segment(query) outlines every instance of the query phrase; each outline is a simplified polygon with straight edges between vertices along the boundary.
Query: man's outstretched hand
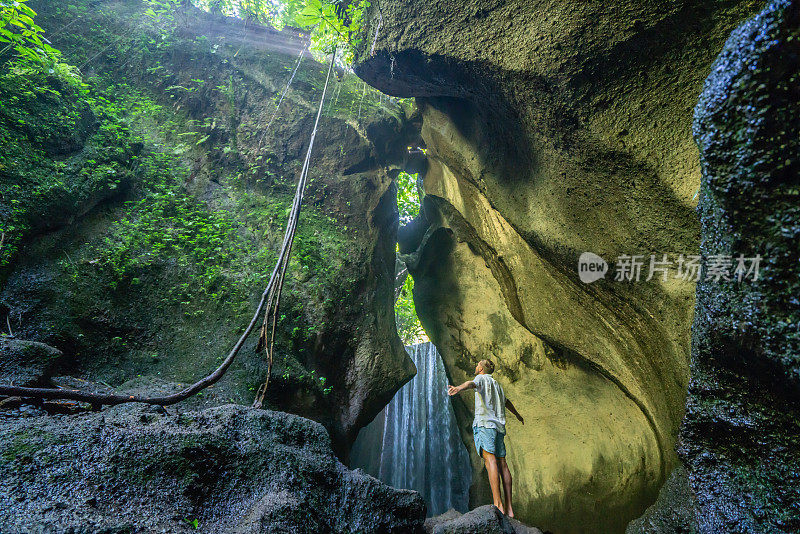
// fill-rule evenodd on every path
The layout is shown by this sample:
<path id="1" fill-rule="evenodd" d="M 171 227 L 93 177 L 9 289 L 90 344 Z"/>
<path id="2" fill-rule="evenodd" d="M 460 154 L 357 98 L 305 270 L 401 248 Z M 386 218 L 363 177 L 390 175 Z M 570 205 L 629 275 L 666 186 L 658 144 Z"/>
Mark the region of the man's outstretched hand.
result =
<path id="1" fill-rule="evenodd" d="M 448 385 L 448 395 L 451 396 L 455 395 L 467 389 L 475 388 L 476 387 L 473 381 L 467 381 L 460 385 L 456 387 L 457 386 Z"/>

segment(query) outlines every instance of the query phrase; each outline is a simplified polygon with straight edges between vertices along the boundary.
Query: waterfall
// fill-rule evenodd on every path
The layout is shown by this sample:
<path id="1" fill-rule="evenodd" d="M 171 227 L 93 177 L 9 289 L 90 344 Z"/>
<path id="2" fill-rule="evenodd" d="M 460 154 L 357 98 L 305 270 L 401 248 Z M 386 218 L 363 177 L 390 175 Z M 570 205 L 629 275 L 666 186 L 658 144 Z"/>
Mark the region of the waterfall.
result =
<path id="1" fill-rule="evenodd" d="M 360 433 L 351 453 L 351 466 L 360 468 L 393 487 L 417 490 L 427 502 L 429 515 L 438 515 L 452 508 L 462 512 L 468 511 L 468 494 L 471 481 L 471 471 L 468 454 L 459 435 L 451 402 L 446 391 L 447 379 L 441 358 L 433 343 L 423 343 L 405 347 L 417 368 L 417 375 L 399 391 L 382 412 Z"/>

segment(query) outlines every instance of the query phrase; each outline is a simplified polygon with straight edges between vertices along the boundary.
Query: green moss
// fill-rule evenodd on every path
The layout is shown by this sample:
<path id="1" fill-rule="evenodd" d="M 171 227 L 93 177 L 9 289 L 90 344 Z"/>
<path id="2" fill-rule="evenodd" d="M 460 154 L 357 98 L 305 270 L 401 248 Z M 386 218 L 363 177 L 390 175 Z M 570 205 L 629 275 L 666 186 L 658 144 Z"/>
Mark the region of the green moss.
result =
<path id="1" fill-rule="evenodd" d="M 39 429 L 33 429 L 31 430 L 21 430 L 16 432 L 11 436 L 4 438 L 0 444 L 0 459 L 5 462 L 12 462 L 16 461 L 27 462 L 31 461 L 34 455 L 44 447 L 44 446 L 55 442 L 56 438 L 52 435 Z"/>

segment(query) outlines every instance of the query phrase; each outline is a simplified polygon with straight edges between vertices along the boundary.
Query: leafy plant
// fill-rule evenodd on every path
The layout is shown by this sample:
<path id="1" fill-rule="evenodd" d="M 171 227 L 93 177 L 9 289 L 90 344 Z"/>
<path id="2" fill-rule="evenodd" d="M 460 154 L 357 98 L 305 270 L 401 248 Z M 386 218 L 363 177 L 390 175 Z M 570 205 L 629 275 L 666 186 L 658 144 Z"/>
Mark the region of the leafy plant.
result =
<path id="1" fill-rule="evenodd" d="M 294 23 L 302 28 L 315 27 L 311 37 L 315 48 L 325 53 L 333 53 L 335 48 L 345 48 L 345 61 L 352 62 L 352 49 L 359 44 L 357 37 L 361 27 L 364 9 L 369 6 L 369 2 L 364 0 L 347 3 L 340 0 L 306 0 L 303 6 L 294 17 Z"/>
<path id="2" fill-rule="evenodd" d="M 44 30 L 33 21 L 37 13 L 25 3 L 29 0 L 0 0 L 0 43 L 6 43 L 5 47 L 0 50 L 0 59 L 8 50 L 14 50 L 21 61 L 36 65 L 50 65 L 55 63 L 60 54 L 43 36 Z"/>
<path id="3" fill-rule="evenodd" d="M 152 23 L 161 31 L 162 39 L 171 33 L 175 29 L 176 21 L 176 14 L 181 3 L 180 0 L 145 0 L 145 3 L 148 7 L 145 12 L 145 16 L 149 17 Z"/>
<path id="4" fill-rule="evenodd" d="M 408 224 L 419 213 L 420 207 L 420 192 L 417 184 L 418 174 L 411 175 L 405 172 L 400 172 L 396 180 L 397 187 L 398 191 L 397 196 L 399 219 L 402 225 Z"/>
<path id="5" fill-rule="evenodd" d="M 413 278 L 409 275 L 406 279 L 400 293 L 400 295 L 395 304 L 395 317 L 398 334 L 405 345 L 409 345 L 429 340 L 417 316 L 413 299 L 413 289 L 414 285 Z"/>

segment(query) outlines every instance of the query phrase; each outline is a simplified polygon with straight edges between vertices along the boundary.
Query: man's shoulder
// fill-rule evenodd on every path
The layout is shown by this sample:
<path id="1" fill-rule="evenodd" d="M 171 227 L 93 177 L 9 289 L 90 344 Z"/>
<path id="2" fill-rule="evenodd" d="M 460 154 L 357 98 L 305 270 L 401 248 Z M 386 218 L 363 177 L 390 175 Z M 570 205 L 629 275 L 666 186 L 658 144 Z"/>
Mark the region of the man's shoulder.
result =
<path id="1" fill-rule="evenodd" d="M 472 382 L 479 383 L 490 385 L 497 385 L 499 388 L 499 383 L 495 380 L 491 374 L 480 374 L 475 376 Z"/>
<path id="2" fill-rule="evenodd" d="M 483 375 L 486 376 L 486 383 L 499 390 L 499 391 L 503 391 L 503 389 L 500 383 L 495 379 L 494 379 L 493 375 L 489 374 L 490 375 Z"/>

